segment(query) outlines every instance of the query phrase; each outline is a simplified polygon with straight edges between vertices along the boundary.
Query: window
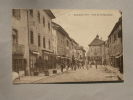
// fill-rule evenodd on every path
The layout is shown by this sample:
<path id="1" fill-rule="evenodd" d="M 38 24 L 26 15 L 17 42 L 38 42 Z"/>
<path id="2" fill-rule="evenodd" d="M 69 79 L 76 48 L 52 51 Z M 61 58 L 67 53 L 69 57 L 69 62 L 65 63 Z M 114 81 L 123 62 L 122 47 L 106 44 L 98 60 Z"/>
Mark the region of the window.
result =
<path id="1" fill-rule="evenodd" d="M 117 34 L 114 34 L 114 40 L 115 42 L 117 38 Z"/>
<path id="2" fill-rule="evenodd" d="M 110 43 L 112 43 L 112 36 L 110 36 Z"/>
<path id="3" fill-rule="evenodd" d="M 30 43 L 33 44 L 34 42 L 34 40 L 33 31 L 30 31 Z"/>
<path id="4" fill-rule="evenodd" d="M 45 48 L 46 47 L 45 42 L 45 37 L 43 37 L 43 47 Z"/>
<path id="5" fill-rule="evenodd" d="M 82 58 L 80 54 L 80 60 Z"/>
<path id="6" fill-rule="evenodd" d="M 45 18 L 43 16 L 43 24 L 45 27 Z"/>
<path id="7" fill-rule="evenodd" d="M 118 38 L 122 38 L 122 31 L 121 29 L 118 33 Z"/>
<path id="8" fill-rule="evenodd" d="M 20 10 L 18 9 L 13 9 L 12 11 L 12 15 L 17 19 L 19 20 L 21 16 L 20 14 Z"/>
<path id="9" fill-rule="evenodd" d="M 51 49 L 50 39 L 49 42 L 49 49 Z"/>
<path id="10" fill-rule="evenodd" d="M 38 45 L 40 48 L 41 44 L 41 38 L 39 34 L 38 36 Z"/>
<path id="11" fill-rule="evenodd" d="M 50 23 L 48 23 L 48 28 L 50 31 Z"/>
<path id="12" fill-rule="evenodd" d="M 30 10 L 30 14 L 33 18 L 33 10 L 30 9 L 29 12 Z"/>
<path id="13" fill-rule="evenodd" d="M 69 43 L 67 39 L 67 46 L 69 46 Z"/>
<path id="14" fill-rule="evenodd" d="M 12 30 L 13 33 L 12 34 L 13 44 L 19 43 L 18 42 L 18 31 L 15 29 Z"/>
<path id="15" fill-rule="evenodd" d="M 40 12 L 38 12 L 38 21 L 40 24 Z"/>
<path id="16" fill-rule="evenodd" d="M 110 43 L 110 37 L 108 37 L 108 43 Z"/>

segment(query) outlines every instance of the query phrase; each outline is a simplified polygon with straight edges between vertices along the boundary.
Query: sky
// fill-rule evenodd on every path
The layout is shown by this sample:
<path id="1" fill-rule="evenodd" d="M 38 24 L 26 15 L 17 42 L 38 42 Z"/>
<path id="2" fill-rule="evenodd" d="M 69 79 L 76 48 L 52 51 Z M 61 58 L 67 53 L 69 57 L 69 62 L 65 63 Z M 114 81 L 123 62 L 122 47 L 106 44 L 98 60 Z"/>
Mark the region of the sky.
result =
<path id="1" fill-rule="evenodd" d="M 92 40 L 97 36 L 95 35 L 99 35 L 100 39 L 105 40 L 109 39 L 108 38 L 108 36 L 111 32 L 114 26 L 120 17 L 121 15 L 119 11 L 120 10 L 95 10 L 81 9 L 83 10 L 75 9 L 51 9 L 56 18 L 52 20 L 62 26 L 69 35 L 71 37 L 80 45 L 84 47 L 86 51 L 87 51 L 89 47 L 88 46 Z"/>

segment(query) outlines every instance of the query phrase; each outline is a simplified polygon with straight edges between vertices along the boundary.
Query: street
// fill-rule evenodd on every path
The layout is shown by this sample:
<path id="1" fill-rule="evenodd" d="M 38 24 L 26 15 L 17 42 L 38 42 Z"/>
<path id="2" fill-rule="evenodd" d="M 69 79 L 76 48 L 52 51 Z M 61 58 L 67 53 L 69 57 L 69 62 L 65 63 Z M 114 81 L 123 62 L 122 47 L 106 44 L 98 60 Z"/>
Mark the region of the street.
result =
<path id="1" fill-rule="evenodd" d="M 106 67 L 101 65 L 98 65 L 97 68 L 93 65 L 91 68 L 88 68 L 88 71 L 86 67 L 79 69 L 75 70 L 71 70 L 71 69 L 67 71 L 66 69 L 63 73 L 54 74 L 49 76 L 25 76 L 21 78 L 14 81 L 15 84 L 20 83 L 56 83 L 71 82 L 96 82 L 111 81 L 119 81 L 122 80 L 118 77 L 121 77 L 117 75 L 119 74 L 116 74 L 114 70 L 117 70 L 115 69 L 111 69 L 112 68 L 114 67 L 110 67 L 110 68 L 111 70 L 106 70 L 108 69 L 107 68 L 109 69 L 109 66 L 107 67 L 106 65 Z"/>
<path id="2" fill-rule="evenodd" d="M 96 70 L 95 66 L 92 66 L 92 68 L 90 68 L 87 70 L 86 68 L 82 69 L 78 69 L 75 71 L 72 70 L 66 71 L 63 73 L 62 73 L 55 75 L 47 77 L 45 77 L 36 81 L 32 82 L 33 83 L 55 83 L 70 82 L 86 82 L 101 81 L 115 81 L 119 80 L 116 74 L 114 73 L 105 71 L 105 68 L 104 67 L 99 65 L 97 69 Z"/>

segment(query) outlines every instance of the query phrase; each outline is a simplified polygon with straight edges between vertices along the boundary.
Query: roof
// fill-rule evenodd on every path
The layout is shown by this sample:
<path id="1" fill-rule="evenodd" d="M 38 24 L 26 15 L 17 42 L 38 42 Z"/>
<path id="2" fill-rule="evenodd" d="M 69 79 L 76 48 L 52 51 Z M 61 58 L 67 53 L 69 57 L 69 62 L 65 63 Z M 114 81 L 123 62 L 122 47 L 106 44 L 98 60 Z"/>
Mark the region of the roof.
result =
<path id="1" fill-rule="evenodd" d="M 84 46 L 79 46 L 78 45 L 77 50 L 83 50 L 81 51 L 86 52 L 84 48 L 82 47 Z"/>
<path id="2" fill-rule="evenodd" d="M 55 17 L 51 10 L 47 9 L 44 10 L 53 20 Z"/>
<path id="3" fill-rule="evenodd" d="M 110 37 L 114 32 L 121 23 L 122 25 L 122 17 L 120 17 L 118 21 L 114 26 L 111 32 L 108 37 Z"/>
<path id="4" fill-rule="evenodd" d="M 74 39 L 70 37 L 68 33 L 58 24 L 54 22 L 52 22 L 52 27 L 59 31 L 64 35 L 70 39 L 70 41 L 71 41 L 77 45 L 79 45 Z"/>
<path id="5" fill-rule="evenodd" d="M 88 45 L 91 46 L 98 46 L 104 44 L 104 41 L 100 39 L 99 38 L 98 34 L 95 39 Z"/>
<path id="6" fill-rule="evenodd" d="M 89 56 L 90 54 L 89 49 L 86 53 L 86 56 Z"/>
<path id="7" fill-rule="evenodd" d="M 76 44 L 78 45 L 78 43 L 72 38 L 71 37 L 71 41 Z"/>
<path id="8" fill-rule="evenodd" d="M 61 32 L 61 33 L 69 38 L 70 38 L 67 32 L 58 24 L 54 22 L 52 22 L 52 27 Z"/>

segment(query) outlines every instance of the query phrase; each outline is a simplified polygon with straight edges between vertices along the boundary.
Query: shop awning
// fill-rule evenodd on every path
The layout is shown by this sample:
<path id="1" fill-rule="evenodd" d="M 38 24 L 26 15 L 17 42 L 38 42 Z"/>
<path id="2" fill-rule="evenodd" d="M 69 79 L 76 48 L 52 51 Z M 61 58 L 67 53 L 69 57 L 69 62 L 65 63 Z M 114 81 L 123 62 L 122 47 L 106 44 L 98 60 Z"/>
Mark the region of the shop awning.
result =
<path id="1" fill-rule="evenodd" d="M 115 56 L 115 58 L 118 58 L 122 56 L 122 54 Z"/>
<path id="2" fill-rule="evenodd" d="M 38 55 L 41 53 L 34 51 L 31 53 Z"/>

